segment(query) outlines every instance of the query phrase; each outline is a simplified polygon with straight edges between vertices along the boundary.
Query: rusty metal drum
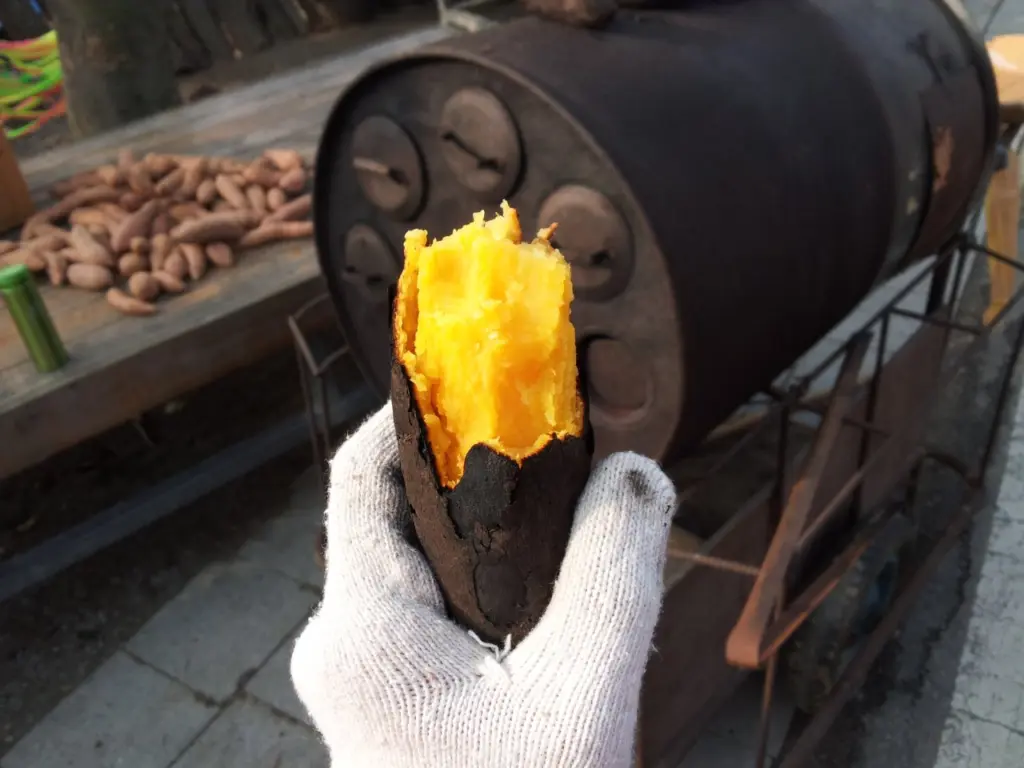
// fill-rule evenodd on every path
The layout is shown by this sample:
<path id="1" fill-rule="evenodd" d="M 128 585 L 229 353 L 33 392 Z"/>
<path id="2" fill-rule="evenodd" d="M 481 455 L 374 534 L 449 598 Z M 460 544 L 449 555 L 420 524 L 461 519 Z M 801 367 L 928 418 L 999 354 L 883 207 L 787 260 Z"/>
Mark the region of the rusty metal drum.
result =
<path id="1" fill-rule="evenodd" d="M 365 73 L 339 98 L 323 134 L 316 167 L 315 221 L 321 264 L 341 325 L 365 374 L 382 395 L 387 391 L 389 354 L 389 291 L 402 265 L 402 236 L 410 228 L 446 235 L 479 210 L 494 211 L 503 198 L 518 209 L 527 232 L 557 222 L 556 242 L 572 263 L 575 294 L 573 317 L 589 395 L 598 457 L 625 448 L 665 461 L 681 456 L 823 336 L 885 277 L 950 242 L 983 192 L 992 164 L 999 122 L 994 80 L 982 43 L 940 0 L 694 0 L 675 10 L 624 10 L 602 31 L 581 30 L 529 18 L 452 39 L 399 57 Z"/>

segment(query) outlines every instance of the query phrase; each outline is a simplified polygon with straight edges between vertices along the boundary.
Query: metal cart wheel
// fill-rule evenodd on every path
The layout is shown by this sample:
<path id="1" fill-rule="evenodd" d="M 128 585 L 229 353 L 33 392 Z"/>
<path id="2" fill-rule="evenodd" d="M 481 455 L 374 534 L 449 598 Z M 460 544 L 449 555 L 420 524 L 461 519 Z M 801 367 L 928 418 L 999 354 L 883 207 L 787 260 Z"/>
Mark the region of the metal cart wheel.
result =
<path id="1" fill-rule="evenodd" d="M 903 513 L 895 513 L 874 543 L 847 573 L 824 602 L 794 636 L 784 654 L 783 664 L 790 692 L 798 709 L 807 714 L 814 714 L 830 692 L 861 643 L 886 615 L 899 586 L 902 559 L 907 547 L 913 540 L 914 525 Z"/>

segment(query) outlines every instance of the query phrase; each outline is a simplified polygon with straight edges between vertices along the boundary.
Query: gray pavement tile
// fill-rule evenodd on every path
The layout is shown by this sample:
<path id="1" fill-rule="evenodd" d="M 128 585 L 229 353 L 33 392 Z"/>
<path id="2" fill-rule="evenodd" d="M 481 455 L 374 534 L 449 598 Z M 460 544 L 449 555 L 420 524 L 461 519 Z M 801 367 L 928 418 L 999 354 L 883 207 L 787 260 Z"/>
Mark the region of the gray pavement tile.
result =
<path id="1" fill-rule="evenodd" d="M 127 649 L 143 660 L 211 698 L 223 701 L 235 691 L 244 675 L 258 668 L 309 613 L 316 599 L 313 593 L 273 570 L 243 561 L 210 566 L 193 579 L 180 594 L 162 608 L 127 644 Z"/>
<path id="2" fill-rule="evenodd" d="M 1020 768 L 1024 763 L 1024 736 L 997 724 L 984 721 L 965 712 L 953 711 L 950 715 L 943 732 L 935 768 Z"/>
<path id="3" fill-rule="evenodd" d="M 2 759 L 3 768 L 166 768 L 217 714 L 216 708 L 200 702 L 189 689 L 118 651 L 86 681 L 55 708 Z"/>
<path id="4" fill-rule="evenodd" d="M 246 691 L 253 696 L 299 720 L 313 726 L 308 713 L 298 698 L 290 676 L 290 665 L 291 657 L 297 635 L 293 635 L 280 648 L 246 686 Z"/>
<path id="5" fill-rule="evenodd" d="M 173 764 L 172 768 L 326 768 L 329 764 L 326 750 L 313 733 L 276 715 L 270 710 L 257 702 L 242 700 L 235 702 L 218 717 L 195 743 Z"/>
<path id="6" fill-rule="evenodd" d="M 262 527 L 238 552 L 238 556 L 244 560 L 270 568 L 299 582 L 319 588 L 323 585 L 323 574 L 314 557 L 314 553 L 323 516 L 323 509 L 311 506 L 304 509 L 291 509 L 279 516 L 266 522 Z"/>
<path id="7" fill-rule="evenodd" d="M 1010 729 L 1020 731 L 1024 725 L 1024 684 L 1010 679 L 1003 675 L 979 674 L 962 677 L 957 682 L 957 686 L 952 703 L 952 707 L 982 720 L 1000 725 Z"/>
<path id="8" fill-rule="evenodd" d="M 323 495 L 317 476 L 321 469 L 312 465 L 295 480 L 290 490 L 288 505 L 289 510 L 315 510 L 318 515 L 322 517 L 326 506 L 326 499 Z"/>

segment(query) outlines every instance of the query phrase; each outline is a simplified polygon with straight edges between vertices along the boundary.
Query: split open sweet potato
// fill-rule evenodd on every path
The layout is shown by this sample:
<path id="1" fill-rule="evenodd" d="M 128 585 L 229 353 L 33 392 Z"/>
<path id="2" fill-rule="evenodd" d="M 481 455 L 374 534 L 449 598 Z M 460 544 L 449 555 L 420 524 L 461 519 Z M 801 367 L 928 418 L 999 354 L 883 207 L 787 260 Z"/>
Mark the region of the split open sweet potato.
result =
<path id="1" fill-rule="evenodd" d="M 429 245 L 426 231 L 411 231 L 405 238 L 406 261 L 394 297 L 392 399 L 404 479 L 416 532 L 455 619 L 489 641 L 519 640 L 535 625 L 547 605 L 567 543 L 577 501 L 589 475 L 591 452 L 584 401 L 580 394 L 574 330 L 570 318 L 572 287 L 568 264 L 543 233 L 531 242 L 523 242 L 516 212 L 504 204 L 502 214 L 488 221 L 479 213 L 472 223 Z"/>

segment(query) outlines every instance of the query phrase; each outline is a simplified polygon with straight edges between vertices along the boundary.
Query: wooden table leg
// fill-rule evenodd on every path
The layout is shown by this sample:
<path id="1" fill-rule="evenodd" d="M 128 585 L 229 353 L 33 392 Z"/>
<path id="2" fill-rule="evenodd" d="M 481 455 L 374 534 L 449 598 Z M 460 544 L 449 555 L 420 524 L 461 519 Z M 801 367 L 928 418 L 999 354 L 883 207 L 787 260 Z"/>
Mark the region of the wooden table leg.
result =
<path id="1" fill-rule="evenodd" d="M 1015 261 L 1018 257 L 1018 243 L 1021 201 L 1019 155 L 1010 151 L 1006 167 L 994 173 L 986 198 L 986 219 L 988 248 Z M 1006 304 L 1013 293 L 1016 269 L 990 258 L 989 267 L 991 286 L 990 302 L 984 317 L 986 323 L 990 322 Z"/>

